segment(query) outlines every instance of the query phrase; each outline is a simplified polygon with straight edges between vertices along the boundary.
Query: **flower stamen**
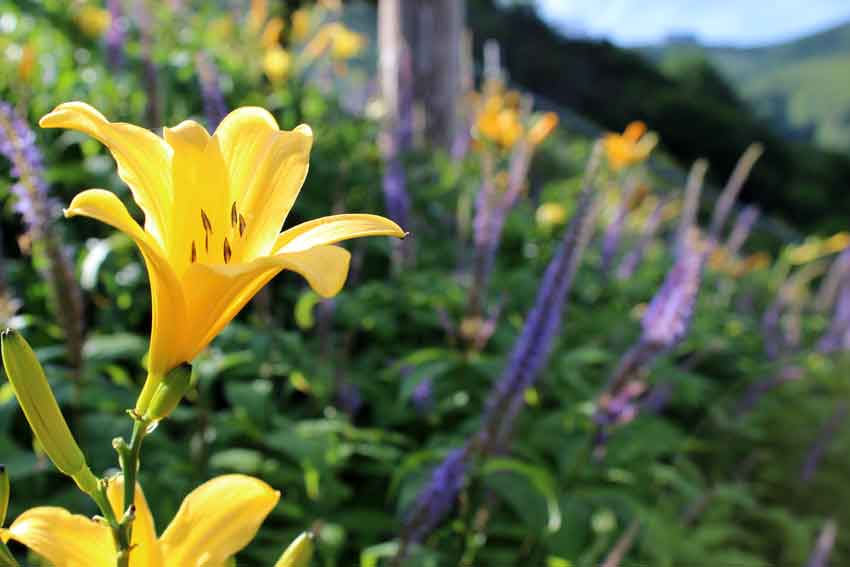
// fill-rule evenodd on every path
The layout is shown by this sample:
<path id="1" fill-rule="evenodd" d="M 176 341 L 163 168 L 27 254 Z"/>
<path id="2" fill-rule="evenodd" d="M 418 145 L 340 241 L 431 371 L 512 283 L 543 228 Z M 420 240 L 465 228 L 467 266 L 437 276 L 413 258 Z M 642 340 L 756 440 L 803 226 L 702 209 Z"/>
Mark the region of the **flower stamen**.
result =
<path id="1" fill-rule="evenodd" d="M 195 241 L 193 240 L 191 244 L 191 252 L 190 259 L 191 263 L 195 263 L 197 260 L 197 253 Z"/>
<path id="2" fill-rule="evenodd" d="M 243 238 L 245 231 L 247 227 L 247 223 L 243 215 L 240 213 L 238 216 L 238 224 L 239 236 Z"/>
<path id="3" fill-rule="evenodd" d="M 237 224 L 237 215 L 236 202 L 234 201 L 232 205 L 230 213 L 231 219 L 231 228 L 235 228 Z"/>
<path id="4" fill-rule="evenodd" d="M 201 209 L 201 218 L 204 231 L 209 234 L 213 233 L 213 228 L 210 220 L 207 215 L 203 209 Z"/>
<path id="5" fill-rule="evenodd" d="M 228 241 L 225 236 L 223 244 L 223 254 L 224 262 L 227 264 L 231 258 L 232 252 Z"/>

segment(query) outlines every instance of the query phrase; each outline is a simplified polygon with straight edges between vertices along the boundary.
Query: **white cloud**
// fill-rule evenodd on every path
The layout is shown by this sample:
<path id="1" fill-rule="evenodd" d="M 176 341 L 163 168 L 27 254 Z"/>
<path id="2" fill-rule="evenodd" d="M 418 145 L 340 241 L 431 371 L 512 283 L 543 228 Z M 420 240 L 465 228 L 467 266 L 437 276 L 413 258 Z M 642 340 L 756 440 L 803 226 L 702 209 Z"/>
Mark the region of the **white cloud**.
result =
<path id="1" fill-rule="evenodd" d="M 720 44 L 755 45 L 784 40 L 813 32 L 850 19 L 850 3 L 844 0 L 559 0 L 536 0 L 544 17 L 557 24 L 586 30 L 590 35 L 608 37 L 617 43 L 630 45 L 655 42 L 673 33 L 689 33 L 697 35 L 704 42 Z"/>

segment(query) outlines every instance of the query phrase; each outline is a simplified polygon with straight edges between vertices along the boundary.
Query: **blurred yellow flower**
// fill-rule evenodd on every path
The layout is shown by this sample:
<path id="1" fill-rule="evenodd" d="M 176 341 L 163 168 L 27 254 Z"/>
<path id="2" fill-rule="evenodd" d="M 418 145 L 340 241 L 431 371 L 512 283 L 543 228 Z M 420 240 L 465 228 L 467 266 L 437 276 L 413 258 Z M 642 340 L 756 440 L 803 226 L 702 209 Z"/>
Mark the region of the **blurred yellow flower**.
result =
<path id="1" fill-rule="evenodd" d="M 86 5 L 80 9 L 75 18 L 77 24 L 84 34 L 92 38 L 98 38 L 104 34 L 111 24 L 111 15 L 109 11 L 89 5 Z"/>
<path id="2" fill-rule="evenodd" d="M 814 237 L 808 239 L 803 244 L 790 247 L 787 252 L 787 259 L 793 265 L 799 265 L 808 263 L 822 257 L 841 251 L 850 246 L 850 233 L 846 232 L 840 232 L 824 240 Z"/>
<path id="3" fill-rule="evenodd" d="M 550 202 L 540 205 L 537 210 L 535 216 L 537 224 L 542 228 L 547 229 L 564 223 L 567 215 L 566 208 L 560 202 Z"/>
<path id="4" fill-rule="evenodd" d="M 476 131 L 485 139 L 506 149 L 513 147 L 524 134 L 524 128 L 520 118 L 518 105 L 514 100 L 510 92 L 506 94 L 493 94 L 486 99 L 476 121 Z"/>
<path id="5" fill-rule="evenodd" d="M 266 50 L 263 57 L 263 68 L 266 75 L 271 82 L 280 82 L 288 77 L 292 68 L 292 58 L 289 52 L 278 46 Z"/>
<path id="6" fill-rule="evenodd" d="M 152 323 L 148 378 L 135 410 L 143 415 L 162 377 L 171 369 L 194 358 L 268 281 L 284 269 L 300 273 L 320 296 L 330 297 L 338 294 L 347 277 L 350 253 L 334 244 L 347 239 L 377 235 L 404 236 L 402 229 L 390 220 L 371 214 L 345 214 L 319 218 L 279 232 L 306 178 L 313 137 L 311 128 L 304 124 L 290 131 L 281 131 L 274 117 L 262 108 L 242 107 L 226 116 L 212 136 L 199 123 L 189 120 L 164 130 L 164 139 L 141 127 L 124 123 L 112 123 L 87 103 L 64 103 L 40 120 L 41 127 L 75 129 L 87 134 L 107 145 L 118 165 L 118 174 L 131 189 L 134 200 L 146 217 L 142 228 L 114 193 L 96 188 L 77 194 L 64 214 L 89 216 L 114 227 L 132 237 L 143 255 L 150 278 L 152 301 Z"/>
<path id="7" fill-rule="evenodd" d="M 273 48 L 279 45 L 281 33 L 285 27 L 285 24 L 283 19 L 279 17 L 273 17 L 266 24 L 261 37 L 261 45 L 267 49 Z"/>
<path id="8" fill-rule="evenodd" d="M 234 474 L 217 477 L 199 486 L 186 497 L 167 529 L 157 539 L 154 520 L 140 487 L 136 486 L 136 518 L 133 525 L 131 560 L 132 567 L 194 567 L 224 565 L 253 539 L 261 524 L 278 502 L 280 494 L 261 480 L 243 475 Z M 118 559 L 110 527 L 85 516 L 75 515 L 60 507 L 36 507 L 21 514 L 7 530 L 2 530 L 3 541 L 18 541 L 57 567 L 115 567 Z M 123 479 L 119 476 L 109 482 L 108 493 L 109 500 L 118 518 L 123 515 Z"/>
<path id="9" fill-rule="evenodd" d="M 746 257 L 742 259 L 730 256 L 728 252 L 725 248 L 716 248 L 709 257 L 709 266 L 716 271 L 727 274 L 732 277 L 737 278 L 769 267 L 771 263 L 771 256 L 765 252 L 758 252 Z"/>
<path id="10" fill-rule="evenodd" d="M 332 57 L 337 60 L 348 60 L 360 54 L 367 42 L 366 37 L 343 26 L 340 27 L 335 29 L 331 51 Z"/>
<path id="11" fill-rule="evenodd" d="M 266 20 L 268 11 L 267 0 L 252 0 L 247 18 L 248 29 L 253 33 L 258 33 Z"/>
<path id="12" fill-rule="evenodd" d="M 30 42 L 23 48 L 20 61 L 18 65 L 18 76 L 21 81 L 27 83 L 32 79 L 32 77 L 36 62 L 36 50 L 32 42 Z"/>
<path id="13" fill-rule="evenodd" d="M 292 40 L 296 42 L 300 42 L 306 39 L 311 30 L 311 16 L 309 11 L 303 7 L 294 11 L 291 16 L 292 31 L 291 36 Z"/>
<path id="14" fill-rule="evenodd" d="M 349 29 L 339 22 L 332 22 L 321 27 L 304 49 L 304 55 L 309 59 L 316 59 L 328 50 L 332 58 L 339 61 L 347 60 L 359 54 L 366 45 L 366 37 Z"/>
<path id="15" fill-rule="evenodd" d="M 559 121 L 558 115 L 552 112 L 548 112 L 538 118 L 529 131 L 527 138 L 530 144 L 534 145 L 538 145 L 548 138 L 557 126 Z"/>
<path id="16" fill-rule="evenodd" d="M 319 0 L 319 4 L 326 9 L 332 11 L 340 11 L 342 8 L 342 4 L 341 0 Z"/>
<path id="17" fill-rule="evenodd" d="M 648 132 L 646 125 L 640 121 L 635 121 L 628 125 L 623 134 L 609 133 L 603 138 L 603 146 L 610 166 L 613 170 L 618 171 L 645 160 L 657 144 L 658 140 L 656 133 Z"/>

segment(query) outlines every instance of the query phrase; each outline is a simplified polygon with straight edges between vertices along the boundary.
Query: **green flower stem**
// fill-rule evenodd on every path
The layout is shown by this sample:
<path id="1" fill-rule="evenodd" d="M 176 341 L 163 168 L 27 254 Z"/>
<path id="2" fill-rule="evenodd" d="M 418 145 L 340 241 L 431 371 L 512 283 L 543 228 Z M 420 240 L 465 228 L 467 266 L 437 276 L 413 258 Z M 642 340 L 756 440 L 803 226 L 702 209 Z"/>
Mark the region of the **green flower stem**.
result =
<path id="1" fill-rule="evenodd" d="M 132 433 L 129 445 L 121 439 L 117 440 L 115 444 L 124 478 L 124 504 L 125 512 L 118 524 L 120 534 L 116 542 L 118 544 L 117 567 L 129 567 L 131 549 L 130 544 L 132 540 L 132 525 L 135 518 L 135 490 L 137 473 L 139 468 L 141 445 L 146 434 L 149 422 L 134 412 L 130 412 L 134 422 Z"/>
<path id="2" fill-rule="evenodd" d="M 8 548 L 4 543 L 0 542 L 0 567 L 20 567 L 18 563 Z"/>

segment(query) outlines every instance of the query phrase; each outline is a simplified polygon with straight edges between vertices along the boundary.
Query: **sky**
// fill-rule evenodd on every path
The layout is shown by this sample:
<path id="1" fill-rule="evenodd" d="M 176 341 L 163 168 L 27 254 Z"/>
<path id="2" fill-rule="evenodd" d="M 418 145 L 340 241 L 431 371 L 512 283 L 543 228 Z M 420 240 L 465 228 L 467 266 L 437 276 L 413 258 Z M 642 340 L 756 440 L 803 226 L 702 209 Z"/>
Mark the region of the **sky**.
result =
<path id="1" fill-rule="evenodd" d="M 606 37 L 615 43 L 626 46 L 656 43 L 673 34 L 693 34 L 703 43 L 715 45 L 756 46 L 779 42 L 813 33 L 850 20 L 850 0 L 536 0 L 542 16 L 557 26 L 567 29 L 577 29 L 592 37 Z"/>

